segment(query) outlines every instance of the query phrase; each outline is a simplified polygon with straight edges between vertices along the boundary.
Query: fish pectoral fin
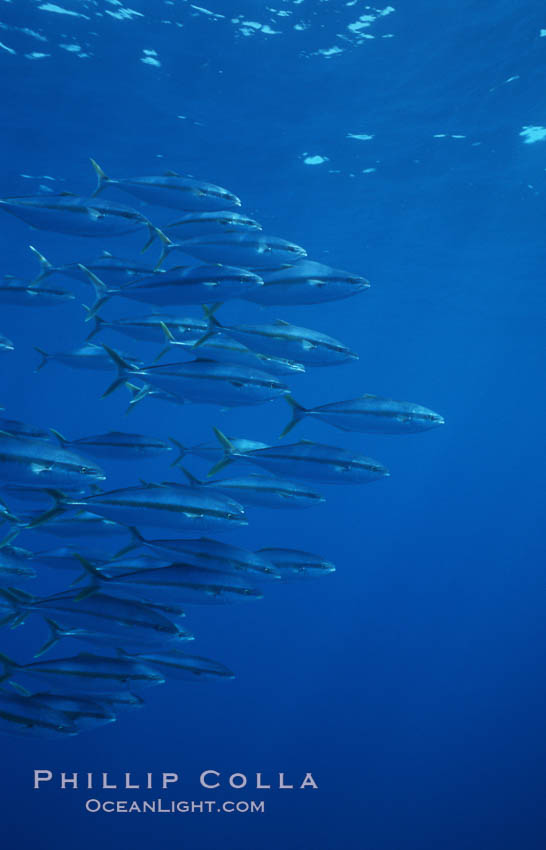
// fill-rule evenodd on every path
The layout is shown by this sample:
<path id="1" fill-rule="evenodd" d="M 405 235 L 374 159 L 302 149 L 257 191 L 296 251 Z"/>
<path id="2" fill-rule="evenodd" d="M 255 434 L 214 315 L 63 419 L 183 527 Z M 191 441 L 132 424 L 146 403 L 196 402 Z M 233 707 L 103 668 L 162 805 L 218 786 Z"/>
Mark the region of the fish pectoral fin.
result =
<path id="1" fill-rule="evenodd" d="M 90 219 L 94 221 L 97 221 L 105 217 L 105 214 L 101 212 L 95 208 L 88 208 L 87 212 Z"/>
<path id="2" fill-rule="evenodd" d="M 33 474 L 37 474 L 37 475 L 42 473 L 51 471 L 55 465 L 53 463 L 49 464 L 41 463 L 32 463 L 30 467 Z"/>

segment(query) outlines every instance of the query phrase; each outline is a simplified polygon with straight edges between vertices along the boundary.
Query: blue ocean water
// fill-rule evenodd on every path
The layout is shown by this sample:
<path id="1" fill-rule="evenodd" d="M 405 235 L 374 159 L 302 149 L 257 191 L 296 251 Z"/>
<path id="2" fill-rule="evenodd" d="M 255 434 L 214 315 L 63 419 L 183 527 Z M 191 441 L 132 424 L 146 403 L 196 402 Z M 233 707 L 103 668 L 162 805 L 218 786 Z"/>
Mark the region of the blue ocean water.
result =
<path id="1" fill-rule="evenodd" d="M 310 370 L 293 384 L 295 397 L 309 406 L 368 392 L 420 402 L 445 415 L 447 425 L 429 433 L 401 436 L 345 434 L 308 420 L 295 434 L 348 447 L 385 462 L 392 477 L 363 487 L 321 487 L 328 501 L 309 512 L 254 511 L 249 525 L 229 538 L 249 548 L 279 545 L 317 552 L 335 563 L 338 571 L 321 579 L 267 586 L 263 600 L 245 605 L 193 609 L 187 620 L 197 635 L 195 652 L 221 660 L 237 673 L 235 681 L 167 685 L 147 692 L 145 709 L 124 713 L 116 724 L 63 741 L 1 738 L 1 836 L 30 848 L 117 846 L 303 850 L 541 849 L 545 844 L 544 628 L 543 533 L 543 291 L 546 116 L 543 103 L 546 18 L 542 4 L 466 0 L 373 7 L 354 1 L 281 0 L 271 7 L 250 0 L 191 3 L 105 2 L 3 0 L 0 21 L 3 96 L 2 197 L 51 190 L 87 194 L 95 187 L 89 156 L 113 176 L 161 173 L 169 168 L 229 187 L 268 231 L 303 245 L 313 259 L 363 274 L 373 284 L 367 293 L 331 304 L 263 309 L 239 301 L 221 314 L 254 322 L 280 318 L 341 338 L 361 359 L 341 367 Z M 109 376 L 49 365 L 38 373 L 35 346 L 56 352 L 77 347 L 88 332 L 81 303 L 91 298 L 90 290 L 75 284 L 78 301 L 50 309 L 1 308 L 0 330 L 14 341 L 16 351 L 1 355 L 1 403 L 12 416 L 74 436 L 122 427 L 190 444 L 209 440 L 213 423 L 229 434 L 273 443 L 288 419 L 285 403 L 229 410 L 144 403 L 126 419 L 124 391 L 100 401 Z M 86 790 L 32 789 L 33 769 L 112 775 L 178 772 L 182 781 L 167 799 L 265 800 L 265 813 L 121 814 L 85 813 Z M 28 279 L 37 273 L 29 241 L 56 264 L 90 257 L 104 248 L 138 256 L 143 234 L 116 240 L 75 239 L 36 230 L 7 215 L 2 217 L 2 272 Z M 2 649 L 22 661 L 44 635 L 33 625 L 2 633 Z M 204 793 L 196 780 L 204 769 L 248 775 L 248 788 Z M 310 770 L 319 789 L 256 791 L 254 774 L 298 784 Z M 173 475 L 166 462 L 151 461 L 134 471 L 136 479 Z M 158 208 L 149 213 L 159 225 L 175 216 Z M 120 347 L 138 354 L 139 345 L 123 341 Z"/>

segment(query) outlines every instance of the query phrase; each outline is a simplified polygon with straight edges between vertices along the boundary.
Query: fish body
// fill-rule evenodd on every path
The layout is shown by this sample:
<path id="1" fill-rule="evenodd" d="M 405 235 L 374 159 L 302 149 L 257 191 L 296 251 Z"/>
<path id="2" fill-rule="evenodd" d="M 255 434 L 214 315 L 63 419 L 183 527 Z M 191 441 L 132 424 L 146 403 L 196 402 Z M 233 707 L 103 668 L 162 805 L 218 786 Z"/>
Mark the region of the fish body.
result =
<path id="1" fill-rule="evenodd" d="M 53 431 L 61 446 L 79 451 L 83 451 L 87 454 L 100 459 L 127 461 L 159 456 L 165 452 L 172 451 L 172 447 L 166 442 L 159 439 L 132 433 L 113 431 L 106 433 L 67 441 L 58 431 Z"/>
<path id="2" fill-rule="evenodd" d="M 100 371 L 109 369 L 111 365 L 110 359 L 102 346 L 88 342 L 79 348 L 69 352 L 61 352 L 49 353 L 39 348 L 34 349 L 40 354 L 42 359 L 35 371 L 40 371 L 44 366 L 50 362 L 54 362 L 75 369 L 82 369 L 94 371 Z M 141 361 L 124 354 L 123 357 L 134 366 L 141 365 Z"/>
<path id="3" fill-rule="evenodd" d="M 365 433 L 400 434 L 421 432 L 444 424 L 444 418 L 428 408 L 409 402 L 402 402 L 371 395 L 364 395 L 355 399 L 327 404 L 308 409 L 301 406 L 292 397 L 286 397 L 292 409 L 292 419 L 283 432 L 283 436 L 302 419 L 307 417 L 325 422 L 341 430 Z"/>
<path id="4" fill-rule="evenodd" d="M 153 272 L 153 268 L 149 266 L 131 259 L 118 258 L 105 251 L 102 255 L 83 263 L 84 266 L 111 286 L 121 286 L 132 282 Z M 32 246 L 29 247 L 40 263 L 40 273 L 32 282 L 36 285 L 46 277 L 55 274 L 59 274 L 78 281 L 87 283 L 88 279 L 86 274 L 82 271 L 80 262 L 74 262 L 58 266 L 53 265 L 47 258 Z"/>
<path id="5" fill-rule="evenodd" d="M 7 544 L 5 544 L 0 547 L 0 587 L 8 587 L 13 585 L 20 581 L 31 579 L 36 577 L 36 571 L 30 564 L 33 558 L 33 553 L 27 550 Z"/>
<path id="6" fill-rule="evenodd" d="M 181 341 L 196 342 L 207 332 L 208 324 L 205 320 L 185 317 L 179 317 L 168 314 L 153 313 L 147 316 L 120 318 L 106 320 L 97 315 L 94 317 L 95 327 L 88 339 L 103 330 L 110 330 L 138 341 L 159 343 L 163 337 L 162 326 L 164 325 Z"/>
<path id="7" fill-rule="evenodd" d="M 314 261 L 305 259 L 287 268 L 262 272 L 264 285 L 261 289 L 249 294 L 246 299 L 265 306 L 308 305 L 324 303 L 353 296 L 369 288 L 370 284 L 365 278 L 335 269 Z"/>
<path id="8" fill-rule="evenodd" d="M 0 434 L 0 482 L 27 484 L 49 487 L 89 484 L 104 480 L 106 476 L 102 470 L 90 461 L 76 453 L 39 439 Z"/>
<path id="9" fill-rule="evenodd" d="M 121 289 L 118 294 L 126 298 L 158 306 L 197 305 L 213 302 L 222 302 L 237 298 L 243 298 L 250 292 L 262 285 L 262 278 L 250 271 L 229 265 L 195 265 L 187 267 L 176 267 L 167 271 L 159 271 L 132 284 Z"/>
<path id="10" fill-rule="evenodd" d="M 288 480 L 269 475 L 262 475 L 254 473 L 231 478 L 217 479 L 202 483 L 184 469 L 185 474 L 189 477 L 192 486 L 211 488 L 238 500 L 242 505 L 267 508 L 304 508 L 313 506 L 324 501 L 324 497 L 311 491 L 306 487 Z"/>
<path id="11" fill-rule="evenodd" d="M 240 206 L 241 202 L 235 195 L 222 187 L 171 172 L 161 176 L 149 176 L 113 179 L 107 176 L 100 166 L 91 159 L 98 181 L 95 196 L 108 186 L 112 186 L 150 204 L 181 210 L 196 211 L 210 211 L 221 210 Z"/>
<path id="12" fill-rule="evenodd" d="M 112 708 L 105 703 L 88 697 L 70 695 L 53 694 L 42 692 L 34 694 L 30 697 L 33 703 L 62 713 L 77 727 L 78 731 L 82 731 L 111 723 L 116 721 L 116 716 Z"/>
<path id="13" fill-rule="evenodd" d="M 180 531 L 190 531 L 201 533 L 216 529 L 227 529 L 246 524 L 243 507 L 228 497 L 201 491 L 190 486 L 168 486 L 149 484 L 138 487 L 129 487 L 91 495 L 81 502 L 65 501 L 60 500 L 54 511 L 67 509 L 73 506 L 80 507 L 109 520 L 131 527 L 139 525 L 163 528 L 173 528 Z M 39 518 L 34 525 L 41 524 Z"/>
<path id="14" fill-rule="evenodd" d="M 0 209 L 13 215 L 36 229 L 61 233 L 67 235 L 88 237 L 117 236 L 134 232 L 145 227 L 153 234 L 154 228 L 145 216 L 134 209 L 104 200 L 61 193 L 0 199 Z"/>
<path id="15" fill-rule="evenodd" d="M 341 342 L 317 331 L 292 325 L 284 320 L 278 320 L 271 324 L 228 326 L 219 323 L 210 310 L 206 310 L 210 326 L 209 333 L 199 347 L 208 345 L 208 336 L 218 331 L 229 336 L 251 349 L 266 355 L 288 358 L 305 366 L 321 366 L 336 365 L 351 360 L 359 359 L 357 355 Z"/>
<path id="16" fill-rule="evenodd" d="M 167 252 L 176 248 L 188 255 L 210 263 L 224 263 L 245 268 L 262 269 L 276 268 L 286 263 L 294 263 L 306 256 L 305 250 L 296 244 L 280 238 L 268 236 L 256 231 L 246 231 L 240 232 L 228 231 L 224 233 L 215 233 L 187 239 L 166 248 Z"/>
<path id="17" fill-rule="evenodd" d="M 249 348 L 233 339 L 225 338 L 220 335 L 214 335 L 201 344 L 198 350 L 201 358 L 250 367 L 255 367 L 267 373 L 280 376 L 297 374 L 305 372 L 305 367 L 301 364 L 285 358 L 260 353 Z M 171 335 L 165 352 L 172 348 L 173 352 L 183 352 L 193 356 L 195 352 L 195 344 L 200 338 L 199 336 L 191 340 L 179 340 Z"/>
<path id="18" fill-rule="evenodd" d="M 79 511 L 73 516 L 57 516 L 40 526 L 40 533 L 46 533 L 62 539 L 81 541 L 92 541 L 101 540 L 118 543 L 127 540 L 128 531 L 126 527 L 96 514 L 84 510 Z"/>
<path id="19" fill-rule="evenodd" d="M 56 306 L 64 302 L 74 300 L 75 296 L 70 292 L 66 290 L 45 286 L 40 286 L 17 281 L 13 280 L 5 283 L 0 283 L 0 304 L 4 305 L 26 307 L 34 306 L 38 307 L 49 306 Z"/>
<path id="20" fill-rule="evenodd" d="M 142 662 L 127 658 L 114 658 L 87 653 L 81 653 L 75 656 L 38 661 L 19 665 L 4 655 L 0 655 L 0 661 L 4 669 L 0 679 L 26 677 L 45 683 L 50 691 L 64 694 L 67 690 L 92 694 L 125 692 L 129 689 L 138 689 L 163 684 L 165 680 L 162 674 Z"/>
<path id="21" fill-rule="evenodd" d="M 191 213 L 166 225 L 164 229 L 170 237 L 182 240 L 207 236 L 214 234 L 223 234 L 227 232 L 237 232 L 258 231 L 262 229 L 260 224 L 252 219 L 240 213 L 224 210 L 219 211 Z"/>
<path id="22" fill-rule="evenodd" d="M 277 398 L 285 394 L 289 388 L 275 376 L 254 368 L 244 367 L 234 364 L 199 359 L 187 362 L 147 366 L 140 370 L 133 367 L 109 347 L 103 346 L 118 369 L 118 378 L 106 391 L 105 396 L 128 380 L 141 379 L 155 387 L 178 396 L 182 399 L 196 403 L 213 404 L 232 406 L 260 404 Z"/>
<path id="23" fill-rule="evenodd" d="M 367 483 L 389 475 L 388 470 L 379 462 L 367 457 L 355 454 L 345 449 L 304 440 L 284 446 L 276 446 L 238 454 L 231 448 L 228 440 L 216 428 L 216 433 L 225 450 L 225 458 L 208 475 L 227 465 L 231 459 L 236 457 L 260 466 L 275 474 L 306 480 L 337 484 L 346 483 Z"/>
<path id="24" fill-rule="evenodd" d="M 184 563 L 173 563 L 169 566 L 148 570 L 140 570 L 123 574 L 107 575 L 105 571 L 94 575 L 95 583 L 108 588 L 109 593 L 129 594 L 147 601 L 164 601 L 177 604 L 224 604 L 232 602 L 261 598 L 262 594 L 231 573 L 222 573 Z"/>
<path id="25" fill-rule="evenodd" d="M 118 597 L 99 592 L 81 598 L 81 590 L 69 590 L 39 600 L 14 590 L 3 593 L 11 600 L 15 617 L 19 621 L 30 614 L 37 614 L 45 618 L 50 628 L 50 638 L 37 655 L 43 654 L 64 637 L 113 646 L 121 645 L 150 647 L 189 638 L 189 634 L 158 611 L 137 600 Z"/>
<path id="26" fill-rule="evenodd" d="M 134 545 L 144 547 L 159 555 L 163 553 L 171 556 L 188 564 L 223 573 L 248 573 L 261 578 L 277 578 L 276 570 L 273 566 L 265 557 L 246 549 L 209 538 L 189 539 L 158 539 L 152 540 L 144 539 L 140 533 L 133 529 L 135 540 Z"/>
<path id="27" fill-rule="evenodd" d="M 272 562 L 283 578 L 304 578 L 325 575 L 334 572 L 336 568 L 331 562 L 327 561 L 320 557 L 304 551 L 291 549 L 277 548 L 261 548 L 258 553 Z"/>
<path id="28" fill-rule="evenodd" d="M 77 725 L 68 713 L 49 706 L 28 696 L 2 691 L 0 695 L 0 733 L 4 734 L 38 738 L 60 738 L 76 734 L 78 730 Z"/>
<path id="29" fill-rule="evenodd" d="M 0 417 L 0 432 L 8 433 L 15 436 L 21 436 L 32 437 L 36 439 L 45 439 L 49 440 L 51 436 L 50 432 L 19 420 Z"/>
<path id="30" fill-rule="evenodd" d="M 196 681 L 205 679 L 234 678 L 234 673 L 221 663 L 204 657 L 186 654 L 180 651 L 175 650 L 166 652 L 144 652 L 129 656 L 150 664 L 165 675 L 168 680 Z"/>

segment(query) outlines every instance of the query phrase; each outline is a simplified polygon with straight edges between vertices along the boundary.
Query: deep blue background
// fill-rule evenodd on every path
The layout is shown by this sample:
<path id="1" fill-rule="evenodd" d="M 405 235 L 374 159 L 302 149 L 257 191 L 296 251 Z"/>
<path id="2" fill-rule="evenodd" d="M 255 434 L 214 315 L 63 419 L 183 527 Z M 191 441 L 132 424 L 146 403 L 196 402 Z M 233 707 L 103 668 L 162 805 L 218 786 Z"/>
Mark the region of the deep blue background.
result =
<path id="1" fill-rule="evenodd" d="M 357 365 L 309 372 L 293 389 L 305 405 L 371 392 L 418 401 L 444 414 L 448 424 L 437 432 L 400 438 L 342 434 L 311 422 L 299 429 L 300 436 L 353 447 L 388 464 L 393 477 L 364 488 L 326 488 L 327 504 L 306 513 L 257 513 L 237 539 L 247 546 L 285 545 L 315 551 L 336 562 L 338 572 L 319 581 L 270 587 L 263 601 L 247 606 L 191 611 L 188 624 L 201 636 L 194 649 L 224 661 L 238 673 L 235 682 L 156 688 L 144 710 L 127 714 L 111 727 L 59 743 L 1 739 L 1 836 L 22 846 L 148 847 L 151 841 L 167 847 L 308 850 L 542 849 L 545 843 L 544 564 L 542 533 L 544 482 L 543 312 L 545 141 L 525 145 L 522 127 L 545 125 L 544 7 L 538 2 L 455 0 L 407 3 L 374 21 L 361 45 L 337 39 L 367 8 L 335 2 L 277 3 L 294 15 L 277 18 L 260 3 L 238 3 L 244 19 L 270 23 L 279 35 L 240 36 L 229 0 L 207 4 L 228 18 L 215 20 L 186 4 L 131 3 L 144 17 L 122 20 L 96 13 L 120 9 L 110 4 L 64 4 L 86 18 L 49 13 L 28 0 L 3 5 L 0 40 L 16 53 L 0 50 L 2 80 L 2 195 L 36 192 L 40 184 L 86 192 L 95 184 L 87 157 L 94 156 L 112 176 L 178 170 L 229 186 L 269 231 L 305 245 L 311 257 L 367 275 L 374 287 L 360 298 L 321 307 L 260 310 L 249 305 L 231 306 L 224 316 L 282 318 L 336 335 L 361 354 Z M 232 434 L 273 442 L 287 416 L 284 404 L 236 411 L 145 405 L 124 421 L 124 394 L 98 401 L 108 376 L 77 373 L 52 365 L 36 375 L 34 346 L 60 351 L 80 344 L 87 329 L 79 303 L 54 310 L 1 310 L 0 330 L 16 341 L 16 353 L 2 355 L 1 402 L 11 415 L 76 436 L 121 426 L 193 443 L 208 439 L 211 422 Z M 315 774 L 320 791 L 269 792 L 265 815 L 112 816 L 84 814 L 85 792 L 31 791 L 31 770 L 179 771 L 185 778 L 176 798 L 202 799 L 195 777 L 208 767 L 229 772 Z M 138 251 L 141 238 L 100 243 L 35 232 L 5 215 L 1 231 L 1 271 L 30 276 L 36 268 L 25 247 L 31 240 L 55 262 L 87 259 L 104 247 Z M 37 641 L 31 628 L 3 635 L 2 646 L 22 658 Z M 142 49 L 156 49 L 161 67 L 141 64 Z M 345 49 L 331 59 L 312 53 L 335 44 Z M 304 164 L 303 153 L 328 157 L 319 167 Z M 81 58 L 59 46 L 73 42 L 91 55 Z M 21 174 L 53 176 L 64 183 L 20 178 Z M 345 138 L 348 132 L 374 135 L 368 142 Z M 173 216 L 159 209 L 151 214 L 159 223 Z M 47 43 L 12 27 L 33 29 Z M 153 464 L 146 477 L 165 474 Z"/>

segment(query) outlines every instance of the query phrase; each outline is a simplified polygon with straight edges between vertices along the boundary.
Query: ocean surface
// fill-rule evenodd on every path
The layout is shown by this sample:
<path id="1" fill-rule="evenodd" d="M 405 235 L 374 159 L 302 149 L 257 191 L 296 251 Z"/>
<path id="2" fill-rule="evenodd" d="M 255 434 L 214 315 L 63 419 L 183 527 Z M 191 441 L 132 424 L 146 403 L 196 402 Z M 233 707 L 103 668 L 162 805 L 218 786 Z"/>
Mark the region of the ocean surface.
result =
<path id="1" fill-rule="evenodd" d="M 96 187 L 90 156 L 113 178 L 162 173 L 169 169 L 230 188 L 265 231 L 304 245 L 310 258 L 369 278 L 369 292 L 323 305 L 262 308 L 245 301 L 226 306 L 220 316 L 241 321 L 282 319 L 335 336 L 360 354 L 358 362 L 311 370 L 291 383 L 295 398 L 307 407 L 370 393 L 418 402 L 444 415 L 447 424 L 430 432 L 400 436 L 344 433 L 307 419 L 293 436 L 343 446 L 382 461 L 392 475 L 365 486 L 320 486 L 326 502 L 308 511 L 255 509 L 228 541 L 253 549 L 278 546 L 309 550 L 335 563 L 337 572 L 312 580 L 267 585 L 262 600 L 231 606 L 194 607 L 186 618 L 198 637 L 188 651 L 220 660 L 237 674 L 233 681 L 168 684 L 148 691 L 144 708 L 121 714 L 118 722 L 63 740 L 0 738 L 0 837 L 5 847 L 168 847 L 192 850 L 541 850 L 546 842 L 544 511 L 544 211 L 546 184 L 546 10 L 537 0 L 450 0 L 372 7 L 356 0 L 278 0 L 271 6 L 252 0 L 206 0 L 206 8 L 183 0 L 132 0 L 130 9 L 117 0 L 0 0 L 0 64 L 2 80 L 1 197 L 68 191 L 86 195 Z M 116 429 L 176 439 L 187 445 L 213 440 L 213 424 L 229 435 L 274 443 L 290 416 L 284 400 L 254 407 L 172 406 L 146 400 L 127 418 L 125 389 L 100 400 L 114 373 L 77 371 L 52 362 L 39 372 L 36 350 L 67 351 L 82 344 L 90 328 L 81 303 L 92 303 L 92 288 L 55 277 L 78 297 L 60 308 L 0 307 L 0 331 L 14 341 L 15 352 L 0 352 L 0 403 L 8 415 L 74 437 Z M 56 264 L 89 259 L 104 250 L 140 258 L 143 234 L 103 241 L 33 230 L 10 215 L 1 215 L 1 273 L 29 280 L 38 273 L 29 242 Z M 83 806 L 90 795 L 99 799 L 266 800 L 264 813 L 90 814 Z M 111 775 L 179 772 L 181 783 L 165 792 L 59 790 L 60 771 Z M 46 637 L 39 619 L 22 628 L 1 630 L 0 650 L 24 662 Z M 183 480 L 159 458 L 108 476 L 114 486 L 129 479 Z M 103 196 L 144 210 L 159 227 L 177 215 L 112 192 Z M 215 793 L 199 788 L 198 776 L 206 768 L 221 772 L 223 787 Z M 146 360 L 158 348 L 111 336 L 115 345 Z M 319 789 L 275 790 L 279 771 L 296 787 L 310 771 Z M 52 770 L 57 780 L 33 791 L 33 770 Z M 232 773 L 246 774 L 249 786 L 236 792 L 226 783 Z M 121 301 L 108 315 L 146 312 Z M 191 470 L 204 477 L 208 466 L 190 459 Z M 257 771 L 273 789 L 256 791 Z M 63 640 L 63 647 L 78 652 L 83 645 Z M 182 311 L 199 318 L 198 306 Z"/>

